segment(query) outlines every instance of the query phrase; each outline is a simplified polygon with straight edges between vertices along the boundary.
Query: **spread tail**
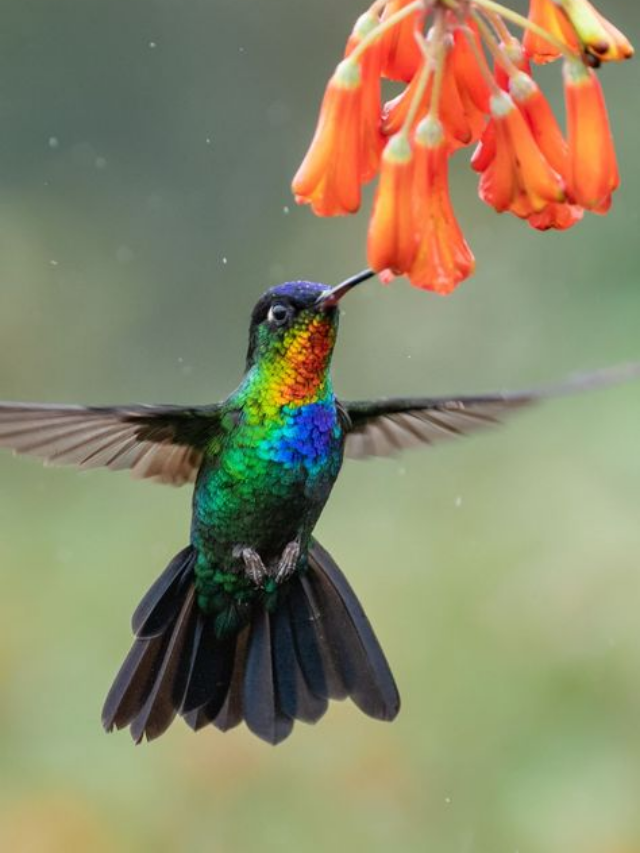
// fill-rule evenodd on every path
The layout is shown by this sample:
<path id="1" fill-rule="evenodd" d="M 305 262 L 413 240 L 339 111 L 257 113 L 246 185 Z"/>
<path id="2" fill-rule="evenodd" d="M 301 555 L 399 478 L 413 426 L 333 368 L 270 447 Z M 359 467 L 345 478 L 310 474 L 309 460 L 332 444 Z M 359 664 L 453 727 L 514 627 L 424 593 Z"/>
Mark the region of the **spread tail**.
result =
<path id="1" fill-rule="evenodd" d="M 270 612 L 260 604 L 254 605 L 248 623 L 235 635 L 220 638 L 215 632 L 215 620 L 198 610 L 194 587 L 195 550 L 190 546 L 178 554 L 142 600 L 131 622 L 136 639 L 104 703 L 103 724 L 108 731 L 129 726 L 135 742 L 159 737 L 179 713 L 195 731 L 210 723 L 224 732 L 244 721 L 254 734 L 275 745 L 291 734 L 295 719 L 313 724 L 325 714 L 329 700 L 350 697 L 364 713 L 379 720 L 391 720 L 397 715 L 400 702 L 393 676 L 368 620 L 348 582 L 327 551 L 314 541 L 310 549 L 308 570 L 294 575 L 283 588 L 276 607 Z"/>

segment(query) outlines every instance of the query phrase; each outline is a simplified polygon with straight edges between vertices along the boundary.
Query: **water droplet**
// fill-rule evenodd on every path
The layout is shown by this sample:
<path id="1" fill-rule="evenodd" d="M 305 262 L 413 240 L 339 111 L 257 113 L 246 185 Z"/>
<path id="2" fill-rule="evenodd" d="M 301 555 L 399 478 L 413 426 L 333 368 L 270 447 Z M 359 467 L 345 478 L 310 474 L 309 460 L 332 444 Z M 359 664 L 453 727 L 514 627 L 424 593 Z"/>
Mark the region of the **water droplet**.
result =
<path id="1" fill-rule="evenodd" d="M 457 496 L 455 500 L 455 504 L 456 508 L 460 508 L 462 505 L 463 500 L 461 496 Z"/>
<path id="2" fill-rule="evenodd" d="M 56 136 L 51 136 L 48 140 L 48 146 L 52 149 L 57 149 L 59 146 L 59 140 Z"/>
<path id="3" fill-rule="evenodd" d="M 283 208 L 283 212 L 286 216 L 287 215 L 290 213 L 290 209 L 288 205 L 285 205 Z"/>
<path id="4" fill-rule="evenodd" d="M 58 265 L 58 261 L 54 259 L 51 259 L 49 262 L 52 267 L 57 267 Z"/>
<path id="5" fill-rule="evenodd" d="M 148 46 L 151 49 L 155 49 L 157 46 L 157 42 L 153 41 L 149 41 Z"/>
<path id="6" fill-rule="evenodd" d="M 228 261 L 227 257 L 223 257 L 222 259 L 222 263 L 223 265 L 227 265 Z"/>

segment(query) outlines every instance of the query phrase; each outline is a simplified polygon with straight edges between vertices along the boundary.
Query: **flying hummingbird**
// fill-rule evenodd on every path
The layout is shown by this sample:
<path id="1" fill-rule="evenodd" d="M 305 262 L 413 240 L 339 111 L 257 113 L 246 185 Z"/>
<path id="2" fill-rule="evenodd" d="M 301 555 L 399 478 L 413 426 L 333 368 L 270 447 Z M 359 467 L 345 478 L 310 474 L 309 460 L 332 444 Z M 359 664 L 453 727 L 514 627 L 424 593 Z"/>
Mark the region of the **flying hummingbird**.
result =
<path id="1" fill-rule="evenodd" d="M 345 458 L 384 456 L 497 424 L 503 416 L 552 395 L 615 382 L 639 373 L 637 366 L 595 374 L 548 391 L 477 396 L 344 402 L 335 398 L 329 369 L 338 327 L 338 302 L 356 285 L 374 275 L 368 270 L 333 288 L 298 280 L 271 288 L 259 300 L 252 313 L 245 374 L 238 388 L 224 402 L 198 407 L 158 406 L 90 407 L 0 403 L 0 446 L 57 464 L 131 470 L 135 476 L 173 485 L 195 482 L 190 544 L 175 557 L 140 602 L 131 620 L 135 640 L 104 703 L 103 724 L 107 730 L 129 727 L 135 742 L 160 736 L 178 713 L 195 730 L 211 723 L 223 732 L 243 722 L 259 737 L 276 745 L 289 735 L 296 719 L 315 724 L 327 710 L 329 700 L 350 697 L 365 714 L 380 720 L 393 720 L 399 711 L 400 699 L 390 668 L 360 603 L 336 563 L 312 534 Z"/>

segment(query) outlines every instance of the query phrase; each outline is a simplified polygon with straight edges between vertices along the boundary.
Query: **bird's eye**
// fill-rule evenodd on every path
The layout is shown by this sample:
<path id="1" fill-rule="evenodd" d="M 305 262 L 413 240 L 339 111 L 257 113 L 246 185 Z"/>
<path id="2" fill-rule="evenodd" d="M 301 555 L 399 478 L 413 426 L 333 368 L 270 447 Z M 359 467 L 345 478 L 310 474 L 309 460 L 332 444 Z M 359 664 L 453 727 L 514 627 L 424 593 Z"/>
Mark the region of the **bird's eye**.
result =
<path id="1" fill-rule="evenodd" d="M 282 326 L 287 322 L 290 316 L 290 308 L 284 304 L 276 303 L 269 310 L 268 317 L 268 321 L 277 326 Z"/>

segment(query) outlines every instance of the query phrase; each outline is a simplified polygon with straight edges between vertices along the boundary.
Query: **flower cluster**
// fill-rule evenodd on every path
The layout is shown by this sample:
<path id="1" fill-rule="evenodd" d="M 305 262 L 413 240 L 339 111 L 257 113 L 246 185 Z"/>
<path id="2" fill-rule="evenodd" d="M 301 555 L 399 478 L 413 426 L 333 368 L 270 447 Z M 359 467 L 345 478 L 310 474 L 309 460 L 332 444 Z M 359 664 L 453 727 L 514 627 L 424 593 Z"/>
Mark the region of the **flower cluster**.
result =
<path id="1" fill-rule="evenodd" d="M 540 230 L 569 228 L 581 219 L 585 210 L 606 213 L 619 180 L 615 151 L 601 85 L 594 70 L 603 62 L 630 58 L 634 50 L 626 38 L 586 0 L 531 0 L 528 18 L 493 0 L 378 0 L 359 18 L 348 41 L 344 57 L 329 80 L 312 144 L 294 179 L 293 189 L 297 202 L 309 204 L 320 217 L 354 213 L 360 206 L 362 185 L 380 174 L 367 238 L 369 263 L 375 271 L 408 276 L 414 285 L 446 294 L 474 270 L 474 258 L 455 217 L 448 189 L 449 158 L 458 148 L 476 146 L 470 163 L 479 176 L 479 197 L 498 212 L 508 211 Z M 567 128 L 563 131 L 531 71 L 531 63 L 546 63 L 563 57 Z M 382 78 L 406 84 L 400 94 L 383 104 Z M 525 32 L 520 41 L 509 28 L 513 23 Z"/>

